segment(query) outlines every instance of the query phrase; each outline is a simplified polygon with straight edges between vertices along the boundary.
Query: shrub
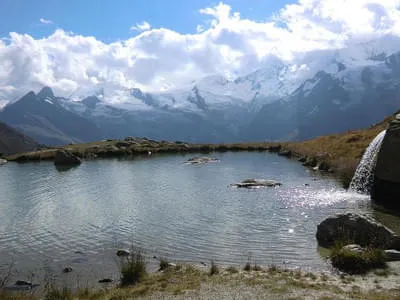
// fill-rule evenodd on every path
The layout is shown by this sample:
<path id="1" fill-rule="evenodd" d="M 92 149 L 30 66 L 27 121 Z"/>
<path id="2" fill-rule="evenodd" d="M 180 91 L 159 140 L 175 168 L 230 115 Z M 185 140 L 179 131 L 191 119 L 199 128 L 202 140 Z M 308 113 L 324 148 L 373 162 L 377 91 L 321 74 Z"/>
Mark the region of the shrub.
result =
<path id="1" fill-rule="evenodd" d="M 366 249 L 362 251 L 354 251 L 349 249 L 345 249 L 338 247 L 334 247 L 330 256 L 331 261 L 333 266 L 344 272 L 352 274 L 362 274 L 367 272 L 372 269 L 377 268 L 386 268 L 386 257 L 384 251 L 380 249 L 372 248 Z"/>
<path id="2" fill-rule="evenodd" d="M 139 282 L 145 277 L 147 273 L 146 268 L 146 264 L 144 256 L 141 250 L 137 248 L 133 248 L 129 256 L 125 257 L 122 263 L 121 268 L 121 286 L 131 285 L 135 284 Z"/>
<path id="3" fill-rule="evenodd" d="M 169 266 L 169 260 L 168 262 L 167 258 L 162 257 L 161 259 L 160 257 L 159 271 L 161 271 L 166 270 Z"/>
<path id="4" fill-rule="evenodd" d="M 256 263 L 255 263 L 253 267 L 253 270 L 256 271 L 262 271 L 262 270 L 261 266 Z"/>
<path id="5" fill-rule="evenodd" d="M 245 271 L 251 271 L 251 265 L 249 261 L 245 264 L 245 265 L 243 269 Z"/>
<path id="6" fill-rule="evenodd" d="M 210 275 L 214 275 L 219 274 L 219 269 L 215 262 L 212 259 L 211 264 L 210 271 Z"/>
<path id="7" fill-rule="evenodd" d="M 234 274 L 239 272 L 237 268 L 233 266 L 231 266 L 227 268 L 226 271 L 231 274 Z"/>

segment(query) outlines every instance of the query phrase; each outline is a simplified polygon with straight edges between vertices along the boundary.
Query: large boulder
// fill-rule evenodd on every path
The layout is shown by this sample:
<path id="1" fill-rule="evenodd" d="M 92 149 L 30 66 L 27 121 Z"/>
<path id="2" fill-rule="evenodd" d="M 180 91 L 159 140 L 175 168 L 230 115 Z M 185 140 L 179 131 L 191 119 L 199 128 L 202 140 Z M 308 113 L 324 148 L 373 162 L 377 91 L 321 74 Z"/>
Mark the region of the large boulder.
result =
<path id="1" fill-rule="evenodd" d="M 400 210 L 400 203 L 399 199 L 400 191 L 400 115 L 397 115 L 395 120 L 391 122 L 382 143 L 379 153 L 378 153 L 376 165 L 374 173 L 374 181 L 371 188 L 371 198 L 377 203 L 385 207 L 392 209 Z"/>
<path id="2" fill-rule="evenodd" d="M 357 244 L 363 247 L 372 247 L 386 249 L 395 249 L 399 250 L 400 246 L 400 238 L 393 233 L 390 229 L 366 216 L 352 213 L 348 213 L 346 214 L 340 214 L 326 219 L 317 226 L 317 232 L 316 237 L 320 246 L 328 248 L 334 246 L 337 242 L 353 243 Z"/>
<path id="3" fill-rule="evenodd" d="M 70 152 L 66 150 L 59 150 L 56 152 L 54 164 L 57 166 L 73 166 L 81 164 L 81 160 L 76 156 Z"/>

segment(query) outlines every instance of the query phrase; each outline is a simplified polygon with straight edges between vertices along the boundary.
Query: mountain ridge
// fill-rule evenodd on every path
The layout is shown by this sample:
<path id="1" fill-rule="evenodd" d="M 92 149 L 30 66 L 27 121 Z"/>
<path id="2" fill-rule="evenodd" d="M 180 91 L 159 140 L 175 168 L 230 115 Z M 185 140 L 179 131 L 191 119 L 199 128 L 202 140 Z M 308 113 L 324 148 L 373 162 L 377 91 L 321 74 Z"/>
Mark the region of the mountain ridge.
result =
<path id="1" fill-rule="evenodd" d="M 220 75 L 210 76 L 194 82 L 184 88 L 157 93 L 144 92 L 137 88 L 128 89 L 120 94 L 109 96 L 104 88 L 99 95 L 86 96 L 78 101 L 55 96 L 51 88 L 45 87 L 37 94 L 30 92 L 19 100 L 6 106 L 0 114 L 0 119 L 6 122 L 43 143 L 58 144 L 84 142 L 106 138 L 119 138 L 131 135 L 170 140 L 182 140 L 201 143 L 292 140 L 302 140 L 346 130 L 361 128 L 381 119 L 391 112 L 399 109 L 400 75 L 400 51 L 389 54 L 395 48 L 381 47 L 376 42 L 357 45 L 351 49 L 314 51 L 314 56 L 307 54 L 295 63 L 286 63 L 275 57 L 270 57 L 266 66 L 234 80 L 229 80 Z"/>

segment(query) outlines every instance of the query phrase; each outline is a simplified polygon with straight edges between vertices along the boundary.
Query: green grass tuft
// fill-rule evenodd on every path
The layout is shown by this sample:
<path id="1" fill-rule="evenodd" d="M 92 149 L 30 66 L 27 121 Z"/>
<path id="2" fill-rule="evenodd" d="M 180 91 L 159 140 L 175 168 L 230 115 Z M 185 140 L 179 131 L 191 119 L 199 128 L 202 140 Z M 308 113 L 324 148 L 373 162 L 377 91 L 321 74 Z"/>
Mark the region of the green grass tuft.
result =
<path id="1" fill-rule="evenodd" d="M 358 252 L 346 249 L 339 247 L 334 247 L 330 256 L 331 261 L 333 266 L 342 271 L 351 274 L 362 274 L 366 273 L 370 270 L 380 268 L 387 268 L 386 257 L 384 251 L 380 249 L 370 248 L 363 250 L 365 251 Z"/>
<path id="2" fill-rule="evenodd" d="M 141 281 L 147 275 L 145 258 L 141 250 L 137 248 L 133 248 L 130 255 L 123 260 L 121 267 L 121 286 L 133 285 Z"/>
<path id="3" fill-rule="evenodd" d="M 210 271 L 210 275 L 215 275 L 219 274 L 219 269 L 216 263 L 212 260 L 211 263 Z"/>

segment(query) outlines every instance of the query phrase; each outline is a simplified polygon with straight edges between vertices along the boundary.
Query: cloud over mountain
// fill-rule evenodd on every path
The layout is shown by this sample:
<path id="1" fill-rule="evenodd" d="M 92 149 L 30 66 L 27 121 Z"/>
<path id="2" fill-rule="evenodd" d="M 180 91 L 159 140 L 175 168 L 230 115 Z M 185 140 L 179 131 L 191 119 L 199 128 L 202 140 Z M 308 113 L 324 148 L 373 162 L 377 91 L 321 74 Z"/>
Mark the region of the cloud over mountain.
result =
<path id="1" fill-rule="evenodd" d="M 297 4 L 287 5 L 275 15 L 263 22 L 242 18 L 239 12 L 233 12 L 228 4 L 220 3 L 216 6 L 201 9 L 199 13 L 203 14 L 205 19 L 203 24 L 199 24 L 197 31 L 191 34 L 184 34 L 165 28 L 151 28 L 150 24 L 144 22 L 135 26 L 141 33 L 126 40 L 106 43 L 89 36 L 84 36 L 58 29 L 48 37 L 36 39 L 29 35 L 11 32 L 8 38 L 0 41 L 0 101 L 12 100 L 31 90 L 38 90 L 44 85 L 52 87 L 58 95 L 89 95 L 101 89 L 106 97 L 117 100 L 126 90 L 135 87 L 150 91 L 158 91 L 178 87 L 205 76 L 218 73 L 230 77 L 246 74 L 262 66 L 268 61 L 271 55 L 287 61 L 294 61 L 312 51 L 350 47 L 354 44 L 374 40 L 388 36 L 400 37 L 400 21 L 399 0 L 299 0 Z M 391 47 L 391 39 L 384 39 L 383 50 Z"/>

